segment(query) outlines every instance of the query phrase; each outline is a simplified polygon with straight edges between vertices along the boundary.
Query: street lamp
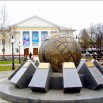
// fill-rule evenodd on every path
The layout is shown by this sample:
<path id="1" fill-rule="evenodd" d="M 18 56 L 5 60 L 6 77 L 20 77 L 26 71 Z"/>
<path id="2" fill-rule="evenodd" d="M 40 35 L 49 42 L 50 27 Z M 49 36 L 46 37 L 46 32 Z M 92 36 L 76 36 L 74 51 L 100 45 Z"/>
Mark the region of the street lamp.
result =
<path id="1" fill-rule="evenodd" d="M 12 49 L 12 70 L 15 70 L 14 61 L 14 50 L 13 45 L 15 41 L 14 37 L 13 39 L 13 34 L 11 39 Z"/>
<path id="2" fill-rule="evenodd" d="M 20 41 L 18 45 L 19 47 L 19 63 L 21 63 L 20 54 L 20 45 L 21 47 Z"/>

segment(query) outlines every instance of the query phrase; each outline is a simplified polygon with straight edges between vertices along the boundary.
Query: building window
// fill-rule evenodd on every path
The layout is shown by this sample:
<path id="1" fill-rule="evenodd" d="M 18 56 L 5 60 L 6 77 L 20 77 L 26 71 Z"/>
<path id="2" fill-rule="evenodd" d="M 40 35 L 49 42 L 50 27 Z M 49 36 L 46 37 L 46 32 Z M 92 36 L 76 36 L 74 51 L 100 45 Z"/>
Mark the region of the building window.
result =
<path id="1" fill-rule="evenodd" d="M 25 47 L 29 47 L 30 45 L 30 35 L 29 31 L 23 31 L 23 46 Z"/>
<path id="2" fill-rule="evenodd" d="M 44 41 L 48 36 L 48 32 L 46 31 L 42 31 L 41 34 L 41 41 Z"/>
<path id="3" fill-rule="evenodd" d="M 38 46 L 39 44 L 39 35 L 37 31 L 33 31 L 32 34 L 32 46 Z"/>
<path id="4" fill-rule="evenodd" d="M 15 48 L 16 53 L 20 52 L 19 51 L 19 49 L 17 48 Z"/>

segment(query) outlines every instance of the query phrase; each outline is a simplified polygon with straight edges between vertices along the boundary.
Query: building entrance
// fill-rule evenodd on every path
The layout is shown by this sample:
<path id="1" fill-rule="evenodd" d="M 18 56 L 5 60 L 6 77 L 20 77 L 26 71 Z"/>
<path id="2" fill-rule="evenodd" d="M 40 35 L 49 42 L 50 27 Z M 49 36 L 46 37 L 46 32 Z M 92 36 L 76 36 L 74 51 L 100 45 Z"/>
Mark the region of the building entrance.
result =
<path id="1" fill-rule="evenodd" d="M 24 51 L 24 56 L 28 56 L 29 54 L 29 48 L 25 48 Z"/>
<path id="2" fill-rule="evenodd" d="M 33 55 L 38 55 L 38 48 L 33 48 Z"/>

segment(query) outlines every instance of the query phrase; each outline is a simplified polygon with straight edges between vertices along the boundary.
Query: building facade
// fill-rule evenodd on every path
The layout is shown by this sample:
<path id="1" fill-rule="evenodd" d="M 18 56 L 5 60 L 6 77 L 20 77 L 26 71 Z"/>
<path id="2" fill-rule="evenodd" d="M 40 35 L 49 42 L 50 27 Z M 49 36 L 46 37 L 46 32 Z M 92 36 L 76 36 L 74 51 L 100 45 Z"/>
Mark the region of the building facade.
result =
<path id="1" fill-rule="evenodd" d="M 13 31 L 12 34 L 13 34 L 15 39 L 14 48 L 14 55 L 18 55 L 19 51 L 19 45 L 18 47 L 19 41 L 21 45 L 20 48 L 20 54 L 23 56 L 29 55 L 30 51 L 33 55 L 38 55 L 39 49 L 40 46 L 43 40 L 50 35 L 53 35 L 55 33 L 67 33 L 71 35 L 72 35 L 75 30 L 73 29 L 62 27 L 59 26 L 45 20 L 39 17 L 35 16 L 34 16 L 30 18 L 29 18 L 18 23 L 14 25 L 9 29 L 11 30 L 7 30 L 7 37 L 5 37 L 5 55 L 9 56 L 10 55 L 12 54 L 12 49 L 10 41 L 11 37 L 11 31 Z M 0 47 L 1 48 L 3 48 L 2 41 L 1 39 L 0 44 L 1 44 Z M 2 49 L 0 51 L 1 56 L 2 54 Z"/>

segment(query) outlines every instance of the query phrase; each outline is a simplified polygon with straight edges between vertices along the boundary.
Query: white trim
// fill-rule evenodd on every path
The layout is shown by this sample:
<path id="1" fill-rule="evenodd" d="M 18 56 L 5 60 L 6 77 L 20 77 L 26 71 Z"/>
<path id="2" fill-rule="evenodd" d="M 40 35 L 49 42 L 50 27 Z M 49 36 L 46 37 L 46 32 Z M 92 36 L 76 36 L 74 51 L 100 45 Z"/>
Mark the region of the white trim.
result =
<path id="1" fill-rule="evenodd" d="M 32 47 L 32 31 L 29 30 L 30 36 L 30 47 Z"/>
<path id="2" fill-rule="evenodd" d="M 41 31 L 39 31 L 39 44 L 38 49 L 40 47 L 41 43 Z"/>

